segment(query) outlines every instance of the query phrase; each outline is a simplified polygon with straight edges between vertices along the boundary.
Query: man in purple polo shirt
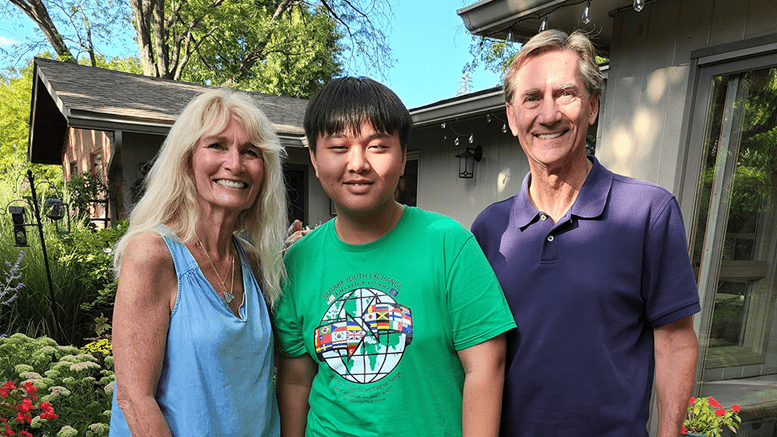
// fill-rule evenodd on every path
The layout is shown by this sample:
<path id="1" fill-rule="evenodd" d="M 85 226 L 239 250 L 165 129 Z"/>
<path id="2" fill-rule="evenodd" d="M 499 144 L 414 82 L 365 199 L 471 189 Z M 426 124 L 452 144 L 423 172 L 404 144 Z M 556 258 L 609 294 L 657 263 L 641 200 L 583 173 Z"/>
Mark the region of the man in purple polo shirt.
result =
<path id="1" fill-rule="evenodd" d="M 592 44 L 583 33 L 568 34 L 553 30 L 540 33 L 523 46 L 503 80 L 510 128 L 528 158 L 530 170 L 518 195 L 488 207 L 477 218 L 471 228 L 498 277 L 519 328 L 509 339 L 501 434 L 505 436 L 645 436 L 654 374 L 658 405 L 658 437 L 678 437 L 693 385 L 698 344 L 691 320 L 700 307 L 679 208 L 674 195 L 659 186 L 613 174 L 584 152 L 587 127 L 596 121 L 602 80 Z"/>

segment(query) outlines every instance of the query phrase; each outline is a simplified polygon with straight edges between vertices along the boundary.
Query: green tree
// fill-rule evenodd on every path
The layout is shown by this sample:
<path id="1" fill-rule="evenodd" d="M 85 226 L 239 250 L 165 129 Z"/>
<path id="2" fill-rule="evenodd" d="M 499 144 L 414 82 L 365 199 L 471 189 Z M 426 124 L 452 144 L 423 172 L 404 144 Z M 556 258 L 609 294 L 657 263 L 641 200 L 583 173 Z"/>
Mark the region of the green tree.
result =
<path id="1" fill-rule="evenodd" d="M 15 75 L 0 75 L 0 132 L 4 133 L 0 137 L 0 169 L 4 169 L 15 163 L 21 163 L 26 161 L 29 130 L 29 121 L 32 75 L 32 65 L 28 64 Z"/>
<path id="2" fill-rule="evenodd" d="M 384 74 L 393 63 L 385 30 L 392 12 L 388 0 L 103 0 L 89 2 L 80 0 L 9 0 L 17 12 L 22 11 L 39 26 L 60 59 L 72 61 L 84 57 L 96 66 L 99 53 L 93 41 L 113 44 L 128 28 L 133 28 L 143 75 L 218 85 L 303 97 L 309 96 L 322 84 L 341 72 L 344 65 L 351 70 L 361 61 L 361 70 L 368 74 Z M 0 13 L 12 13 L 11 6 L 0 7 Z M 59 28 L 69 29 L 67 33 L 60 33 Z M 53 9 L 59 13 L 49 15 Z"/>
<path id="3" fill-rule="evenodd" d="M 226 4 L 201 19 L 201 27 L 216 29 L 211 37 L 203 39 L 197 50 L 197 55 L 188 60 L 188 68 L 184 69 L 180 79 L 193 82 L 234 87 L 244 90 L 299 97 L 309 97 L 320 87 L 342 71 L 339 58 L 343 51 L 335 21 L 321 8 L 293 7 L 273 19 L 266 7 L 246 20 L 235 20 L 231 18 L 240 14 L 241 4 Z"/>
<path id="4" fill-rule="evenodd" d="M 469 51 L 472 58 L 463 68 L 464 73 L 472 73 L 481 65 L 487 70 L 495 73 L 501 76 L 504 75 L 513 59 L 520 49 L 521 44 L 516 42 L 509 42 L 504 40 L 487 37 L 472 35 L 470 43 Z"/>

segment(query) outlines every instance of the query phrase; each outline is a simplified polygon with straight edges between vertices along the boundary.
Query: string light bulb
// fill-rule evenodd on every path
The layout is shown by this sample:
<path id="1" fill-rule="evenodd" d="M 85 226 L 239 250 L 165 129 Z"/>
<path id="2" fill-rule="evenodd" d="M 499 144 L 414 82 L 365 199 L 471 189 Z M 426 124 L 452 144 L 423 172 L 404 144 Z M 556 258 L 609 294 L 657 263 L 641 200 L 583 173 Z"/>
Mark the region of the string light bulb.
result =
<path id="1" fill-rule="evenodd" d="M 545 15 L 542 20 L 541 24 L 539 28 L 539 32 L 543 32 L 543 31 L 547 30 L 548 24 L 548 15 Z M 636 1 L 640 1 L 639 0 L 635 0 L 635 2 L 636 4 Z"/>
<path id="2" fill-rule="evenodd" d="M 502 127 L 502 133 L 507 133 L 507 125 L 505 122 Z"/>
<path id="3" fill-rule="evenodd" d="M 487 123 L 490 123 L 492 120 L 491 114 L 489 113 L 486 114 L 486 119 Z"/>
<path id="4" fill-rule="evenodd" d="M 441 129 L 445 129 L 446 127 L 446 122 L 442 122 L 441 125 Z"/>
<path id="5" fill-rule="evenodd" d="M 644 0 L 634 0 L 633 5 L 633 9 L 637 12 L 641 12 L 643 9 L 645 4 Z"/>
<path id="6" fill-rule="evenodd" d="M 511 27 L 508 31 L 506 41 L 508 42 L 512 42 L 513 40 L 512 28 Z"/>
<path id="7" fill-rule="evenodd" d="M 590 17 L 590 9 L 591 1 L 587 1 L 582 15 L 581 20 L 584 24 L 589 24 L 591 20 Z"/>
<path id="8" fill-rule="evenodd" d="M 474 134 L 471 134 L 468 139 L 468 143 L 471 144 L 475 143 L 474 142 Z"/>
<path id="9" fill-rule="evenodd" d="M 454 145 L 457 146 L 460 144 L 458 136 L 454 139 Z"/>

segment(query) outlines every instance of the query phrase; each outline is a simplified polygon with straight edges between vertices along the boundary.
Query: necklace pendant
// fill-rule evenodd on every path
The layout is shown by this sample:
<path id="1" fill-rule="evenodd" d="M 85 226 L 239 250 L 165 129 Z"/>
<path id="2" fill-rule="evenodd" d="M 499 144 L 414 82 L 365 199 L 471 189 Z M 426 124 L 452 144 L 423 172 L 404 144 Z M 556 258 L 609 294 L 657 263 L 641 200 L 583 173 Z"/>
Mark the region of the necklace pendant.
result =
<path id="1" fill-rule="evenodd" d="M 227 304 L 231 303 L 235 298 L 235 295 L 231 293 L 230 293 L 225 290 L 224 293 L 224 298 Z"/>

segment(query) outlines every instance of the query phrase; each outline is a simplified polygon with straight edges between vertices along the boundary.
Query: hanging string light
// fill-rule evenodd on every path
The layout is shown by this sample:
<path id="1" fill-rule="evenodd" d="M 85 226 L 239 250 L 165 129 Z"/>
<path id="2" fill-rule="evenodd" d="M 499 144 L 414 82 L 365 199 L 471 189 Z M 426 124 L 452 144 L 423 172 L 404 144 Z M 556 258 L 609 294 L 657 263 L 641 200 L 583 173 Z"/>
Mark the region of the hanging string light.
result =
<path id="1" fill-rule="evenodd" d="M 490 113 L 486 113 L 486 120 L 489 124 L 491 122 L 492 118 L 496 118 L 498 120 L 503 122 L 503 125 L 501 129 L 502 133 L 507 133 L 508 131 L 508 126 L 506 120 L 503 120 L 499 117 Z"/>
<path id="2" fill-rule="evenodd" d="M 547 30 L 548 26 L 548 15 L 544 15 L 541 24 L 539 28 L 539 32 L 543 32 L 543 31 Z M 639 0 L 634 0 L 637 1 Z"/>
<path id="3" fill-rule="evenodd" d="M 582 15 L 581 20 L 583 24 L 589 24 L 591 20 L 590 17 L 590 9 L 591 1 L 587 1 Z"/>
<path id="4" fill-rule="evenodd" d="M 643 9 L 645 5 L 645 1 L 643 0 L 634 0 L 633 3 L 633 9 L 637 12 L 641 12 Z"/>

